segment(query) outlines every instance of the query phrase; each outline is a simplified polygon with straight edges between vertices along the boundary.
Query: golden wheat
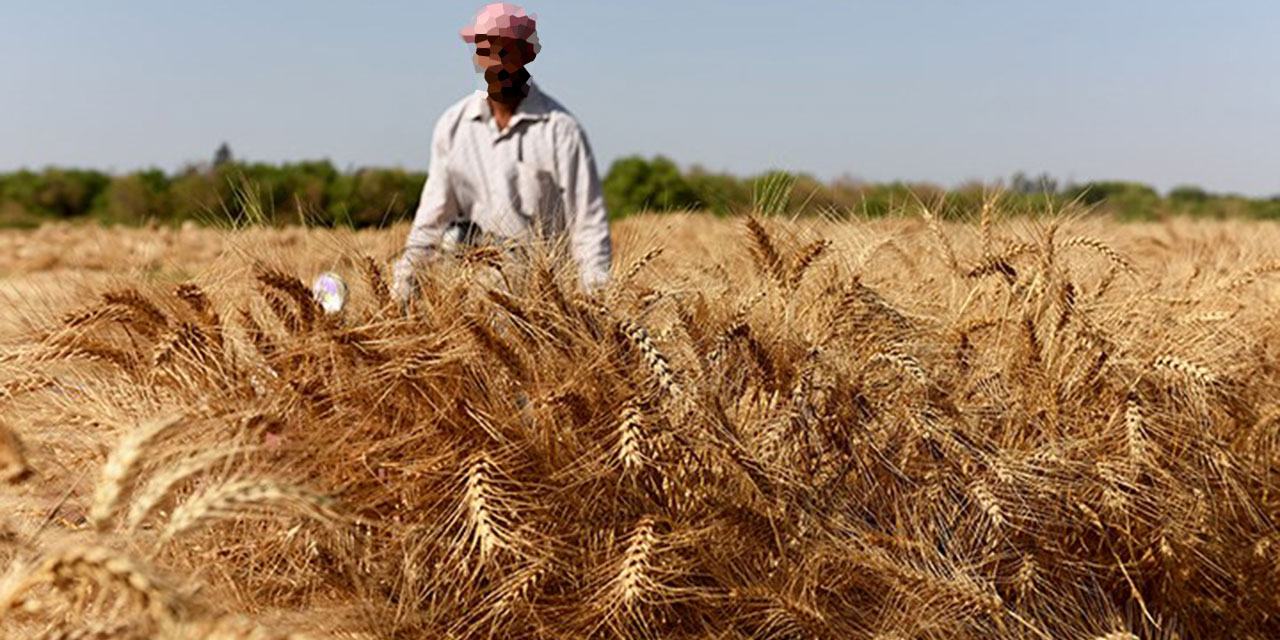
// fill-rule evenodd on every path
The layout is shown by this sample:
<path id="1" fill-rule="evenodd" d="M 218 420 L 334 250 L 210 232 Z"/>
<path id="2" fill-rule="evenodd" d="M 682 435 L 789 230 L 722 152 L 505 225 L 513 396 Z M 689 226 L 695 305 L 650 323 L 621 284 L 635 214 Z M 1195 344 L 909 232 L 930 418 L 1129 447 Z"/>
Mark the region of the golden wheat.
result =
<path id="1" fill-rule="evenodd" d="M 127 487 L 135 479 L 138 465 L 153 444 L 168 433 L 183 425 L 184 416 L 177 414 L 149 421 L 130 431 L 110 453 L 103 467 L 93 498 L 93 503 L 89 513 L 90 520 L 98 530 L 104 529 L 117 510 Z"/>
<path id="2" fill-rule="evenodd" d="M 240 243 L 195 278 L 218 289 L 180 283 L 143 288 L 115 281 L 106 297 L 85 295 L 50 313 L 0 355 L 0 417 L 31 442 L 42 480 L 14 488 L 5 515 L 16 534 L 0 551 L 11 572 L 0 632 L 16 638 L 118 628 L 144 637 L 285 638 L 296 632 L 376 640 L 414 637 L 559 639 L 568 638 L 1130 638 L 1178 631 L 1183 637 L 1280 636 L 1277 610 L 1275 394 L 1280 393 L 1274 289 L 1262 285 L 1280 235 L 1260 225 L 1179 221 L 1127 228 L 1092 217 L 1009 220 L 988 200 L 972 225 L 938 219 L 745 221 L 672 214 L 659 250 L 641 233 L 622 233 L 617 278 L 599 294 L 579 291 L 572 266 L 548 254 L 479 248 L 423 269 L 421 299 L 392 314 L 377 260 L 394 238 L 384 232 L 342 235 L 357 253 L 337 256 L 284 248 L 320 231 L 260 230 L 197 237 L 203 244 Z M 322 316 L 296 274 L 325 270 L 364 278 L 339 321 Z M 159 624 L 129 581 L 175 603 L 171 623 Z M 47 569 L 66 543 L 105 550 Z M 184 576 L 181 590 L 166 589 L 150 575 Z M 148 566 L 126 558 L 125 547 L 150 553 Z M 76 526 L 86 509 L 95 529 Z"/>

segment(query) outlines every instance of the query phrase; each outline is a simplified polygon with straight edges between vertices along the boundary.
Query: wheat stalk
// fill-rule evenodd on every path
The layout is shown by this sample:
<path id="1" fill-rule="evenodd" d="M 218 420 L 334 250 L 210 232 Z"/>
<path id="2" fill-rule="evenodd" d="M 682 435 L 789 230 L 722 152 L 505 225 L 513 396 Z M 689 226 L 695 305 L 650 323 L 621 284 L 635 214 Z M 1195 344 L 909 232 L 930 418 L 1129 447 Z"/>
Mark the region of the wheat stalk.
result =
<path id="1" fill-rule="evenodd" d="M 333 501 L 327 497 L 304 489 L 267 480 L 252 479 L 229 481 L 210 487 L 194 495 L 174 509 L 161 538 L 161 544 L 172 540 L 206 522 L 242 516 L 251 508 L 261 508 L 273 505 L 291 508 L 322 522 L 332 521 L 338 519 L 332 509 Z"/>
<path id="2" fill-rule="evenodd" d="M 219 462 L 249 450 L 244 448 L 231 448 L 208 452 L 192 458 L 182 460 L 180 464 L 164 473 L 154 477 L 138 490 L 131 504 L 125 521 L 128 531 L 136 532 L 142 525 L 159 507 L 166 497 L 170 496 L 182 482 L 206 471 Z"/>
<path id="3" fill-rule="evenodd" d="M 88 518 L 99 531 L 105 530 L 111 518 L 117 510 L 127 487 L 136 476 L 138 464 L 152 445 L 165 436 L 184 424 L 183 415 L 177 414 L 144 423 L 131 431 L 123 437 L 109 455 L 103 467 L 100 479 L 95 489 L 93 501 Z"/>

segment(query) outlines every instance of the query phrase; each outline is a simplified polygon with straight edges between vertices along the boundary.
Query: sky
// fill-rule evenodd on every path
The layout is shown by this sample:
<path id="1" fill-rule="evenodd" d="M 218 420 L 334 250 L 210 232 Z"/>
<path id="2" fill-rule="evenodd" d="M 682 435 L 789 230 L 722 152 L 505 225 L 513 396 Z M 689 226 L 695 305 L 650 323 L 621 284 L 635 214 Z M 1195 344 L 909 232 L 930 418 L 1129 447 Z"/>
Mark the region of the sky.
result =
<path id="1" fill-rule="evenodd" d="M 1182 184 L 1256 196 L 1280 194 L 1280 2 L 1272 0 L 951 0 L 677 1 L 529 0 L 544 49 L 529 69 L 541 87 L 579 117 L 603 171 L 619 156 L 663 154 L 681 164 L 746 175 L 777 168 L 832 178 L 928 181 L 948 185 L 1044 171 L 1064 181 L 1128 178 L 1166 189 Z M 153 166 L 169 170 L 209 158 L 224 140 L 240 159 L 275 162 L 329 157 L 340 169 L 374 165 L 427 169 L 432 124 L 444 109 L 480 86 L 458 31 L 483 3 L 428 0 L 224 0 L 213 2 L 161 0 L 0 0 L 0 170 L 57 165 L 124 171 Z"/>

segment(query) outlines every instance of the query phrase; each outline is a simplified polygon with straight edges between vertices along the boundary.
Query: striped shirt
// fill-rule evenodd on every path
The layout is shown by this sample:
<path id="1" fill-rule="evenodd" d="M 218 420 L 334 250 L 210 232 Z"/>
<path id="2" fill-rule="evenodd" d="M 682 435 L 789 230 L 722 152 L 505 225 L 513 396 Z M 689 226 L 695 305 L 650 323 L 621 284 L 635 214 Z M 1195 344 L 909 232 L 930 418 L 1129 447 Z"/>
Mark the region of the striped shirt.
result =
<path id="1" fill-rule="evenodd" d="M 584 286 L 591 289 L 607 281 L 612 254 L 608 220 L 593 155 L 583 130 L 570 113 L 530 82 L 530 91 L 516 109 L 506 129 L 499 131 L 483 91 L 477 91 L 449 108 L 439 120 L 434 130 L 429 171 L 403 253 L 395 268 L 395 287 L 398 298 L 406 300 L 414 287 L 413 268 L 435 253 L 448 226 L 458 220 L 470 220 L 486 233 L 501 238 L 538 238 L 554 240 L 567 235 L 568 247 L 578 265 Z"/>

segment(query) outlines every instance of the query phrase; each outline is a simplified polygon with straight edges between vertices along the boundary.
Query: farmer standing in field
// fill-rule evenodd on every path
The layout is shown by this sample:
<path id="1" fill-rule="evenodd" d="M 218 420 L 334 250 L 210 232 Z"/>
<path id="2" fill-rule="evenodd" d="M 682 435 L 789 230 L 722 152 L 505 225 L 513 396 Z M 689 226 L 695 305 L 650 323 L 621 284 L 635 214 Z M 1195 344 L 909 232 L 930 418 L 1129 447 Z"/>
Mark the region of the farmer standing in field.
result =
<path id="1" fill-rule="evenodd" d="M 416 294 L 415 269 L 438 252 L 491 240 L 524 239 L 555 240 L 566 237 L 585 288 L 592 289 L 607 281 L 611 258 L 610 233 L 597 170 L 586 136 L 574 117 L 533 83 L 526 67 L 541 49 L 536 34 L 536 17 L 509 3 L 491 3 L 480 10 L 473 22 L 461 31 L 462 40 L 475 45 L 473 61 L 486 80 L 488 91 L 477 91 L 446 110 L 434 129 L 429 172 L 402 256 L 395 266 L 395 295 L 403 302 Z"/>

